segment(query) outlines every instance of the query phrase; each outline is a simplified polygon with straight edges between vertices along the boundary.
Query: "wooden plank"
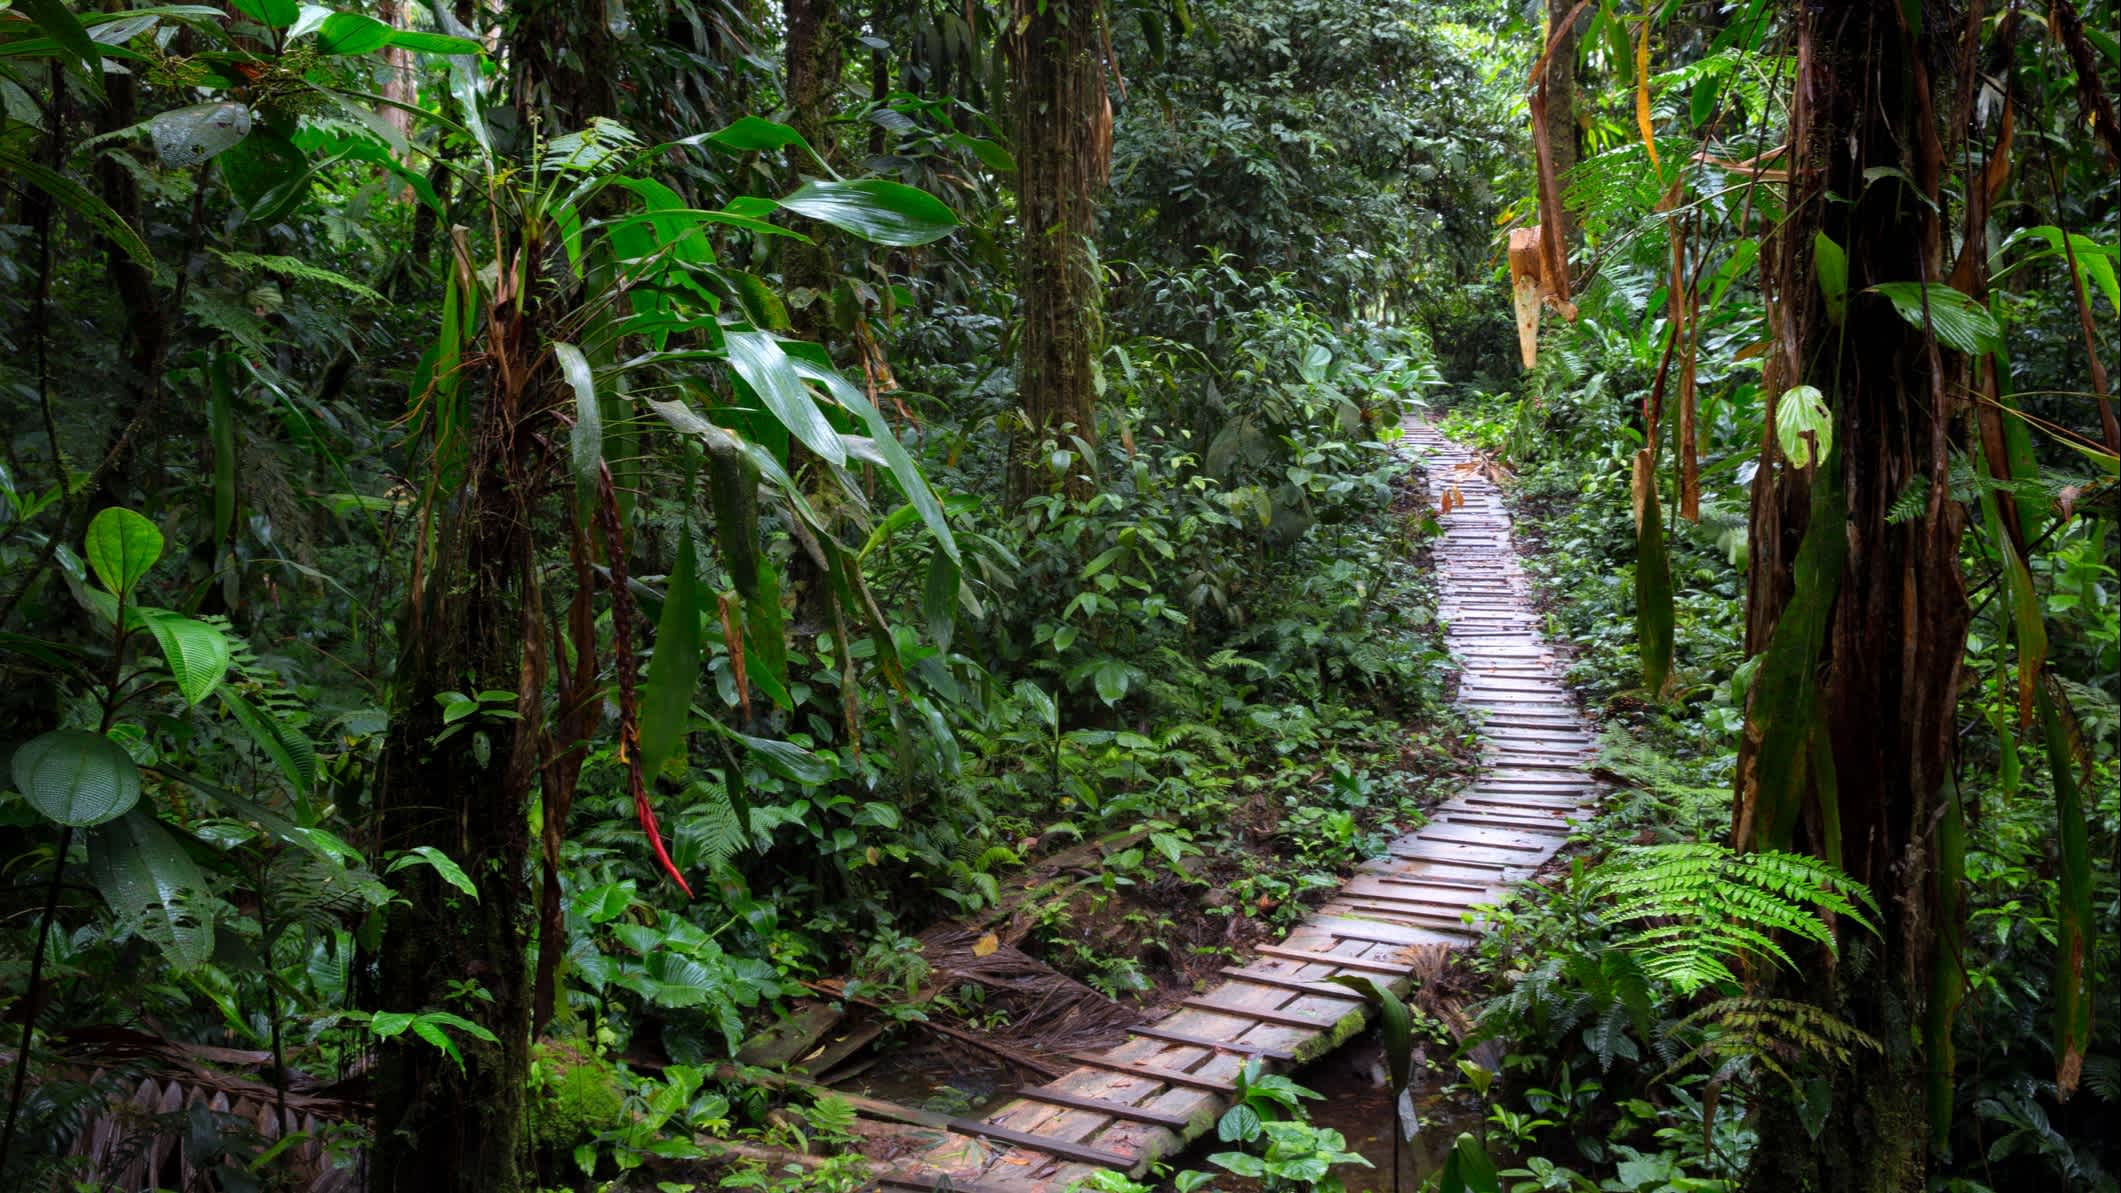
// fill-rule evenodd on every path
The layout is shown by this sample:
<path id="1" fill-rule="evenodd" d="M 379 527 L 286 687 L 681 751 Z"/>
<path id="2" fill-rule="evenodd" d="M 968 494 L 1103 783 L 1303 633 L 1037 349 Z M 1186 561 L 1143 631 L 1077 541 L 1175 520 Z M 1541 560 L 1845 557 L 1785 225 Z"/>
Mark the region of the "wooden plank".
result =
<path id="1" fill-rule="evenodd" d="M 1183 1071 L 1091 1054 L 1071 1054 L 1071 1059 L 1090 1067 L 1156 1081 L 1168 1085 L 1231 1094 L 1236 1088 L 1234 1082 Z M 1241 1009 L 1208 1007 L 1244 1016 L 1258 1017 L 1256 1012 Z M 1186 1000 L 1180 1005 L 1195 1005 L 1194 1000 Z M 1317 1027 L 1326 1026 L 1314 1022 L 1306 1025 Z"/>
<path id="2" fill-rule="evenodd" d="M 1292 1052 L 1239 1040 L 1218 1040 L 1196 1035 L 1157 1025 L 1140 1025 L 1128 1029 L 1131 1034 L 1166 1042 L 1184 1044 L 1219 1051 L 1226 1051 L 1277 1060 L 1292 1061 L 1296 1058 Z"/>
<path id="3" fill-rule="evenodd" d="M 1504 841 L 1473 839 L 1446 835 L 1426 830 L 1415 839 L 1419 841 L 1460 845 L 1480 848 L 1529 852 L 1547 852 L 1551 847 L 1545 844 L 1522 844 Z"/>
<path id="4" fill-rule="evenodd" d="M 1186 998 L 1179 1005 L 1193 1009 L 1255 1019 L 1260 1022 L 1280 1026 L 1304 1028 L 1322 1032 L 1332 1028 L 1338 1020 L 1323 1020 L 1290 1014 L 1277 1010 L 1264 1010 L 1213 1002 L 1203 998 Z"/>
<path id="5" fill-rule="evenodd" d="M 1257 985 L 1323 997 L 1344 999 L 1353 1002 L 1365 1002 L 1366 998 L 1342 987 L 1320 986 L 1318 982 L 1277 974 L 1263 974 L 1238 967 L 1225 966 L 1219 970 L 1220 975 Z"/>
<path id="6" fill-rule="evenodd" d="M 1117 1118 L 1180 1129 L 1190 1124 L 1191 1117 L 1135 1105 L 1079 1095 L 1048 1087 L 1026 1088 L 1014 1090 L 1012 1096 L 1054 1105 L 1095 1112 Z"/>
<path id="7" fill-rule="evenodd" d="M 1345 939 L 1362 940 L 1378 943 L 1407 945 L 1436 943 L 1424 936 L 1414 934 L 1424 930 L 1407 926 L 1392 924 L 1377 920 L 1330 917 L 1322 916 L 1305 925 L 1310 929 Z"/>
<path id="8" fill-rule="evenodd" d="M 1262 945 L 1253 950 L 1258 954 L 1283 959 L 1330 965 L 1357 972 L 1403 977 L 1411 972 L 1409 965 L 1385 962 L 1372 958 L 1351 958 L 1309 950 L 1289 948 L 1275 945 Z"/>
<path id="9" fill-rule="evenodd" d="M 1390 856 L 1398 859 L 1410 861 L 1424 861 L 1459 867 L 1489 870 L 1500 872 L 1515 868 L 1521 868 L 1522 864 L 1514 864 L 1477 860 L 1468 860 L 1440 855 L 1405 852 L 1395 848 L 1390 851 Z"/>
<path id="10" fill-rule="evenodd" d="M 1323 910 L 1332 914 L 1349 914 L 1376 918 L 1391 923 L 1450 934 L 1477 937 L 1483 934 L 1455 919 L 1411 912 L 1403 908 L 1389 905 L 1368 903 L 1352 896 L 1340 896 L 1328 902 Z"/>
<path id="11" fill-rule="evenodd" d="M 962 1118 L 951 1118 L 947 1128 L 958 1133 L 979 1136 L 1050 1154 L 1059 1158 L 1123 1169 L 1131 1168 L 1137 1157 L 988 1123 Z"/>

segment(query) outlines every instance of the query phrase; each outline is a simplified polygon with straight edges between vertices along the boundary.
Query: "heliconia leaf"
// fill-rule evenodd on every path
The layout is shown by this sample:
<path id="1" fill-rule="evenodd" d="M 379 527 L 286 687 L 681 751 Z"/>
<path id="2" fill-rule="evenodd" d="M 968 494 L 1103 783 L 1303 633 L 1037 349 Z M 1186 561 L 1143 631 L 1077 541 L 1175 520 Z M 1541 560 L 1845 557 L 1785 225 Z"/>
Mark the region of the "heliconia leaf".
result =
<path id="1" fill-rule="evenodd" d="M 825 419 L 788 354 L 774 336 L 767 332 L 731 330 L 725 333 L 725 347 L 731 366 L 767 409 L 787 430 L 820 458 L 834 464 L 844 464 L 847 455 L 836 431 Z"/>
<path id="2" fill-rule="evenodd" d="M 1640 35 L 1635 54 L 1636 89 L 1635 98 L 1635 115 L 1639 133 L 1647 150 L 1653 172 L 1661 173 L 1661 165 L 1656 145 L 1650 91 L 1650 37 L 1654 21 L 1652 15 L 1646 12 L 1641 21 Z"/>
<path id="3" fill-rule="evenodd" d="M 190 705 L 196 705 L 212 694 L 220 684 L 230 666 L 231 652 L 226 635 L 215 626 L 161 609 L 142 608 L 139 614 L 160 645 L 179 691 Z"/>
<path id="4" fill-rule="evenodd" d="M 208 882 L 184 848 L 150 813 L 137 809 L 92 833 L 88 846 L 91 879 L 122 925 L 159 946 L 178 969 L 191 969 L 206 962 L 213 955 L 214 935 Z"/>
<path id="5" fill-rule="evenodd" d="M 112 506 L 98 513 L 89 525 L 84 543 L 87 560 L 99 579 L 110 592 L 121 597 L 129 593 L 160 558 L 164 545 L 163 535 L 153 523 L 133 510 Z"/>
<path id="6" fill-rule="evenodd" d="M 820 221 L 876 243 L 901 247 L 921 246 L 950 234 L 960 223 L 952 211 L 939 200 L 921 189 L 882 179 L 866 179 L 854 181 L 809 181 L 778 202 L 782 208 Z"/>
<path id="7" fill-rule="evenodd" d="M 102 199 L 72 179 L 6 146 L 0 146 L 0 170 L 42 191 L 86 220 L 138 265 L 159 277 L 164 272 L 144 239 Z"/>
<path id="8" fill-rule="evenodd" d="M 699 679 L 703 649 L 695 552 L 689 527 L 681 531 L 676 561 L 669 579 L 654 648 L 645 679 L 640 718 L 640 762 L 644 783 L 651 783 L 687 731 L 692 700 Z"/>
<path id="9" fill-rule="evenodd" d="M 11 765 L 13 783 L 35 809 L 53 822 L 74 827 L 91 827 L 122 816 L 136 805 L 142 790 L 137 766 L 125 750 L 102 734 L 79 729 L 58 729 L 34 737 L 16 750 Z"/>

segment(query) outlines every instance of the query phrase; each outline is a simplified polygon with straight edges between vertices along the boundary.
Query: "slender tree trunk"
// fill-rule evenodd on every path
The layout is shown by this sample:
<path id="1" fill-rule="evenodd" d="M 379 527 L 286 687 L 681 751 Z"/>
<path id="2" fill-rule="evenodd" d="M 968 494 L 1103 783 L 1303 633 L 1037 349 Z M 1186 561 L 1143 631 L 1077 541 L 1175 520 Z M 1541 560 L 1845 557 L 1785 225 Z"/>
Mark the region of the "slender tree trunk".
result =
<path id="1" fill-rule="evenodd" d="M 1553 48 L 1546 75 L 1547 90 L 1545 111 L 1548 137 L 1556 176 L 1564 178 L 1579 162 L 1579 129 L 1576 112 L 1576 81 L 1580 36 L 1589 16 L 1580 14 L 1575 23 L 1562 31 Z M 1576 6 L 1574 0 L 1547 0 L 1549 39 Z"/>
<path id="2" fill-rule="evenodd" d="M 838 16 L 836 0 L 785 0 L 786 49 L 785 58 L 788 123 L 829 162 L 837 156 L 830 125 L 844 61 L 845 29 Z M 782 246 L 784 283 L 788 295 L 792 328 L 798 336 L 831 347 L 831 296 L 839 271 L 826 237 L 810 243 L 789 242 Z M 814 167 L 792 155 L 797 173 L 814 172 Z"/>
<path id="3" fill-rule="evenodd" d="M 1764 653 L 1740 750 L 1735 835 L 1740 847 L 1806 850 L 1835 862 L 1871 889 L 1882 911 L 1881 937 L 1845 929 L 1846 957 L 1807 976 L 1799 997 L 1814 997 L 1882 1045 L 1836 1074 L 1826 1126 L 1814 1139 L 1777 1100 L 1769 1100 L 1751 1185 L 1757 1189 L 1920 1191 L 1931 1160 L 1921 1097 L 1926 1061 L 1915 1041 L 1936 933 L 1935 828 L 1949 773 L 1954 706 L 1969 614 L 1958 559 L 1962 514 L 1946 496 L 1949 440 L 1965 363 L 1910 326 L 1884 297 L 1864 292 L 1877 283 L 1943 281 L 1939 132 L 1931 86 L 1934 46 L 1957 27 L 1936 11 L 1913 32 L 1902 22 L 1898 0 L 1856 0 L 1799 8 L 1791 218 L 1775 234 L 1771 280 L 1777 352 L 1768 369 L 1769 399 L 1791 385 L 1817 386 L 1832 411 L 1832 454 L 1806 469 L 1778 451 L 1771 413 L 1754 490 L 1747 647 Z M 1814 268 L 1815 233 L 1844 248 L 1849 263 L 1845 291 L 1829 305 Z M 1918 476 L 1932 478 L 1924 516 L 1893 524 L 1886 512 Z M 1893 167 L 1929 196 L 1865 180 L 1872 167 Z"/>
<path id="4" fill-rule="evenodd" d="M 1093 246 L 1099 193 L 1109 177 L 1112 118 L 1100 48 L 1101 6 L 1093 0 L 1016 0 L 1006 43 L 1015 77 L 1009 108 L 1017 142 L 1017 202 L 1019 289 L 1023 322 L 1019 345 L 1018 386 L 1024 421 L 1012 444 L 1008 491 L 1013 502 L 1049 488 L 1049 473 L 1037 456 L 1042 443 L 1055 438 L 1068 448 L 1067 433 L 1094 442 L 1100 297 Z M 1064 487 L 1076 496 L 1087 492 L 1090 461 L 1078 461 L 1070 470 Z"/>

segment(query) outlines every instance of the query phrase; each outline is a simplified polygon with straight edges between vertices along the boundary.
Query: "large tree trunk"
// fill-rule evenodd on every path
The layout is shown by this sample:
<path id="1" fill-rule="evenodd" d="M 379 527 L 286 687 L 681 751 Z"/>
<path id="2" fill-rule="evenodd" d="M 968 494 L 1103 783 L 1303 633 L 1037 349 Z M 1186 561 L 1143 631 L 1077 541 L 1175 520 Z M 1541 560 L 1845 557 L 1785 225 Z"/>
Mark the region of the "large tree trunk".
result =
<path id="1" fill-rule="evenodd" d="M 374 788 L 375 849 L 385 858 L 429 845 L 448 855 L 477 886 L 476 896 L 460 892 L 425 865 L 398 870 L 369 1006 L 379 1012 L 449 1011 L 481 1025 L 495 1037 L 487 1044 L 453 1032 L 463 1064 L 409 1032 L 381 1042 L 374 1081 L 377 1132 L 371 1186 L 375 1193 L 515 1193 L 525 1187 L 523 1120 L 534 991 L 527 950 L 532 912 L 529 817 L 545 717 L 542 601 L 538 585 L 540 501 L 550 471 L 546 445 L 556 439 L 552 370 L 537 368 L 539 304 L 528 298 L 498 302 L 485 312 L 479 370 L 462 382 L 460 428 L 436 414 L 433 460 L 408 600 L 400 627 L 393 713 Z M 514 691 L 513 719 L 483 714 L 445 725 L 439 697 L 447 692 Z M 504 293 L 537 296 L 543 245 L 501 246 L 495 257 L 515 263 L 496 287 Z M 474 269 L 467 238 L 455 239 L 458 283 L 470 289 Z"/>
<path id="2" fill-rule="evenodd" d="M 1911 32 L 1900 19 L 1898 0 L 1854 0 L 1798 9 L 1798 71 L 1789 220 L 1775 234 L 1770 282 L 1777 351 L 1766 372 L 1770 401 L 1787 386 L 1816 385 L 1832 411 L 1833 452 L 1815 468 L 1799 468 L 1777 448 L 1771 412 L 1754 489 L 1747 647 L 1766 654 L 1752 690 L 1739 764 L 1735 835 L 1739 847 L 1805 850 L 1835 862 L 1871 889 L 1883 913 L 1880 938 L 1844 929 L 1849 956 L 1806 977 L 1806 992 L 1883 1045 L 1836 1075 L 1829 1118 L 1815 1141 L 1784 1106 L 1762 1125 L 1753 1188 L 1888 1191 L 1923 1189 L 1931 1155 L 1921 1097 L 1926 1061 L 1915 1041 L 1936 935 L 1935 836 L 1950 767 L 1954 705 L 1969 613 L 1957 560 L 1962 514 L 1946 496 L 1949 437 L 1965 363 L 1906 323 L 1884 297 L 1863 292 L 1879 282 L 1942 282 L 1941 154 L 1931 86 L 1933 47 L 1956 28 L 1939 12 Z M 1843 247 L 1848 259 L 1844 314 L 1831 313 L 1814 270 L 1815 233 Z M 1924 516 L 1893 524 L 1886 512 L 1917 476 L 1933 479 Z M 1931 199 L 1927 204 L 1897 179 L 1878 186 L 1864 177 L 1875 166 L 1904 171 Z"/>
<path id="3" fill-rule="evenodd" d="M 1049 488 L 1049 472 L 1037 457 L 1041 443 L 1070 433 L 1093 442 L 1100 297 L 1093 248 L 1099 192 L 1109 179 L 1112 118 L 1100 48 L 1101 10 L 1097 0 L 1016 0 L 1006 41 L 1015 78 L 1009 108 L 1017 143 L 1017 202 L 1019 290 L 1023 321 L 1018 357 L 1018 389 L 1024 420 L 1012 443 L 1008 491 L 1013 502 Z M 1075 496 L 1087 492 L 1091 460 L 1071 466 L 1065 486 Z"/>

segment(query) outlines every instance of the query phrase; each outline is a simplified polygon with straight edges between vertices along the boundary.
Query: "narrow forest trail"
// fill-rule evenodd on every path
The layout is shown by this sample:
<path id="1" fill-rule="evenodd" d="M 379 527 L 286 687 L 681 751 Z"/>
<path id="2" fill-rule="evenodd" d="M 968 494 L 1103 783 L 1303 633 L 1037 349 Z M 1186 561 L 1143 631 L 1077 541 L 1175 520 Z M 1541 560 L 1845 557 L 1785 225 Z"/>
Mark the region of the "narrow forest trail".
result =
<path id="1" fill-rule="evenodd" d="M 1046 1085 L 1024 1089 L 983 1120 L 952 1119 L 942 1128 L 863 1121 L 883 1186 L 908 1189 L 954 1188 L 962 1193 L 1055 1193 L 1103 1168 L 1139 1175 L 1211 1130 L 1235 1092 L 1234 1077 L 1252 1056 L 1283 1072 L 1323 1056 L 1356 1035 L 1369 1019 L 1367 1004 L 1347 989 L 1320 983 L 1339 975 L 1370 975 L 1404 992 L 1419 949 L 1465 947 L 1484 930 L 1470 913 L 1531 876 L 1565 844 L 1568 819 L 1595 799 L 1597 786 L 1586 770 L 1592 735 L 1560 678 L 1555 649 L 1541 636 L 1499 491 L 1471 454 L 1424 424 L 1411 423 L 1401 446 L 1406 456 L 1427 469 L 1429 506 L 1454 495 L 1434 550 L 1448 646 L 1463 668 L 1458 700 L 1480 723 L 1488 746 L 1481 772 L 1467 788 L 1433 811 L 1430 824 L 1391 843 L 1385 856 L 1366 863 L 1328 902 L 1277 945 L 1259 947 L 1248 965 L 1223 969 L 1224 981 L 1104 1052 L 1074 1056 L 1080 1066 Z"/>

